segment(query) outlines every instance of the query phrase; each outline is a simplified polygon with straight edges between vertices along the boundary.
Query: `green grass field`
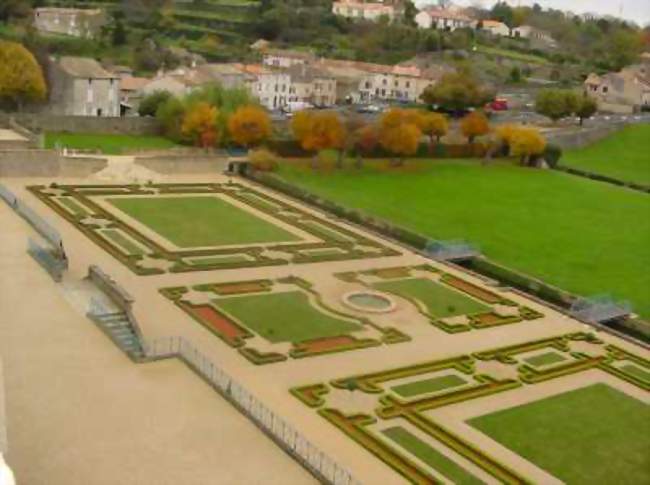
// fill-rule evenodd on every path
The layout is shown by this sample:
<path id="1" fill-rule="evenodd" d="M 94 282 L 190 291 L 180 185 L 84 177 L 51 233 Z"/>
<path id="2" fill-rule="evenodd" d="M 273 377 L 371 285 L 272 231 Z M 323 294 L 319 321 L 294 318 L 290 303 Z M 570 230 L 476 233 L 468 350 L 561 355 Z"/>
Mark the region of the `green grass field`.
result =
<path id="1" fill-rule="evenodd" d="M 287 292 L 235 297 L 215 300 L 215 304 L 244 325 L 271 342 L 291 342 L 295 343 L 318 338 L 341 336 L 362 329 L 358 324 L 331 316 L 320 311 L 311 304 L 306 294 L 300 291 Z"/>
<path id="2" fill-rule="evenodd" d="M 195 197 L 130 197 L 122 198 L 114 197 L 108 199 L 111 204 L 137 220 L 177 246 L 185 248 L 194 247 L 297 241 L 298 237 L 277 226 L 216 197 Z"/>
<path id="3" fill-rule="evenodd" d="M 476 485 L 484 483 L 475 477 L 456 463 L 404 428 L 397 426 L 383 430 L 382 433 L 397 444 L 447 478 L 457 485 Z"/>
<path id="4" fill-rule="evenodd" d="M 164 137 L 152 136 L 118 135 L 100 134 L 58 133 L 53 132 L 45 133 L 45 148 L 54 148 L 57 144 L 61 146 L 73 149 L 88 150 L 100 150 L 105 154 L 114 155 L 118 155 L 130 150 L 156 150 L 172 148 L 177 145 Z"/>
<path id="5" fill-rule="evenodd" d="M 434 317 L 441 318 L 460 315 L 471 314 L 490 311 L 490 307 L 447 288 L 426 278 L 410 278 L 408 279 L 373 283 L 373 287 L 380 291 L 392 293 L 410 300 L 416 300 L 424 305 L 428 314 Z"/>
<path id="6" fill-rule="evenodd" d="M 477 46 L 477 51 L 481 53 L 503 57 L 509 58 L 514 60 L 538 64 L 550 64 L 549 60 L 537 55 L 524 53 L 512 50 L 482 45 Z"/>
<path id="7" fill-rule="evenodd" d="M 650 198 L 647 194 L 554 171 L 526 169 L 504 163 L 482 166 L 476 160 L 454 161 L 409 161 L 405 170 L 387 170 L 370 166 L 362 170 L 349 169 L 329 172 L 313 172 L 304 165 L 282 164 L 279 174 L 285 179 L 326 198 L 380 217 L 435 239 L 465 239 L 479 245 L 485 255 L 496 261 L 578 294 L 587 295 L 609 293 L 618 298 L 631 300 L 637 312 L 646 317 L 650 317 L 650 299 L 647 294 L 650 283 Z"/>
<path id="8" fill-rule="evenodd" d="M 533 366 L 544 366 L 566 361 L 567 358 L 556 352 L 546 352 L 541 354 L 535 355 L 524 359 L 525 362 Z"/>
<path id="9" fill-rule="evenodd" d="M 468 423 L 500 443 L 568 484 L 635 484 L 650 483 L 650 406 L 604 384 L 595 384 L 587 387 L 470 420 Z"/>
<path id="10" fill-rule="evenodd" d="M 407 383 L 392 387 L 391 390 L 403 397 L 410 397 L 427 393 L 435 392 L 467 384 L 467 381 L 456 375 L 446 375 Z"/>
<path id="11" fill-rule="evenodd" d="M 627 181 L 650 186 L 650 124 L 638 124 L 629 126 L 618 132 L 602 140 L 584 148 L 566 151 L 560 162 L 563 165 L 596 173 Z"/>

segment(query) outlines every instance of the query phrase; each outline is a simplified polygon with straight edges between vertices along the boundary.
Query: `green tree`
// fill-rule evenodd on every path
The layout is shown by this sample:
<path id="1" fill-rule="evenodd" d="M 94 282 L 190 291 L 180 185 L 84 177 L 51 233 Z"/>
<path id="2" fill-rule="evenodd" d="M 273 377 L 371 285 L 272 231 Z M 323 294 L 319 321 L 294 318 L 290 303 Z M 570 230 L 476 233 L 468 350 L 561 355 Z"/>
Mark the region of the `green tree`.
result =
<path id="1" fill-rule="evenodd" d="M 122 21 L 118 19 L 115 23 L 112 33 L 111 41 L 113 46 L 118 46 L 126 44 L 127 40 L 126 30 Z"/>
<path id="2" fill-rule="evenodd" d="M 47 90 L 42 69 L 30 51 L 20 44 L 12 42 L 0 41 L 0 101 L 8 102 L 20 111 L 25 103 L 45 101 Z"/>
<path id="3" fill-rule="evenodd" d="M 428 86 L 422 93 L 421 98 L 426 104 L 435 105 L 450 110 L 460 111 L 473 107 L 478 107 L 482 106 L 493 98 L 494 94 L 491 90 L 483 86 L 467 71 L 456 72 L 445 74 L 437 84 Z"/>
<path id="4" fill-rule="evenodd" d="M 584 120 L 589 118 L 595 114 L 598 110 L 598 106 L 597 102 L 594 98 L 584 95 L 579 100 L 577 109 L 575 113 L 579 118 L 580 125 L 583 126 Z"/>
<path id="5" fill-rule="evenodd" d="M 554 122 L 571 115 L 577 111 L 579 104 L 579 99 L 575 92 L 570 90 L 556 89 L 543 89 L 538 92 L 535 103 L 535 111 L 549 118 Z"/>
<path id="6" fill-rule="evenodd" d="M 140 116 L 155 116 L 157 112 L 161 105 L 165 103 L 172 95 L 167 91 L 156 91 L 144 97 L 141 101 L 138 107 L 138 112 Z"/>

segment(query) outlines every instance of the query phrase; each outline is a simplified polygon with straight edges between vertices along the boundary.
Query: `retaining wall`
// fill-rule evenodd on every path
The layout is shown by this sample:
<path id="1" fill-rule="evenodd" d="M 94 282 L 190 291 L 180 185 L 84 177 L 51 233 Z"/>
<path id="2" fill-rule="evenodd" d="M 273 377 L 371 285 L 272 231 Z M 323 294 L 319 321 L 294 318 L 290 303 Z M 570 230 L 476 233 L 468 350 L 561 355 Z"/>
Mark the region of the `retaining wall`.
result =
<path id="1" fill-rule="evenodd" d="M 54 177 L 58 176 L 79 177 L 86 177 L 102 169 L 107 165 L 107 161 L 99 158 L 83 157 L 70 158 L 64 157 L 55 150 L 0 150 L 0 177 Z"/>
<path id="2" fill-rule="evenodd" d="M 8 125 L 10 117 L 25 128 L 33 132 L 44 132 L 48 131 L 57 132 L 112 134 L 151 135 L 160 134 L 159 126 L 155 118 L 127 117 L 93 117 L 61 115 L 34 113 L 12 113 L 0 112 L 0 124 Z"/>
<path id="3" fill-rule="evenodd" d="M 617 123 L 594 127 L 579 128 L 573 131 L 564 132 L 548 133 L 547 138 L 550 143 L 557 145 L 564 149 L 580 148 L 588 145 L 600 140 L 621 129 L 625 126 L 623 123 Z"/>
<path id="4" fill-rule="evenodd" d="M 226 170 L 228 162 L 228 157 L 208 156 L 195 156 L 172 155 L 168 156 L 144 157 L 135 157 L 134 163 L 161 174 L 182 174 L 180 173 L 195 174 L 219 173 Z"/>

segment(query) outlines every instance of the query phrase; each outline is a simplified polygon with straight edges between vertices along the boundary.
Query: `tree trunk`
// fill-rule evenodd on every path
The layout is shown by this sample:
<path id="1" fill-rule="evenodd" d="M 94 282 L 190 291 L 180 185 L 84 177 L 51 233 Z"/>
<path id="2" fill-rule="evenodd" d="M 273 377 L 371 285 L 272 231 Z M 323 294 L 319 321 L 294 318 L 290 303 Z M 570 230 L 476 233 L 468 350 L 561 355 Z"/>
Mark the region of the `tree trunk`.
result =
<path id="1" fill-rule="evenodd" d="M 312 158 L 311 163 L 311 167 L 314 171 L 318 169 L 318 153 L 315 153 Z"/>
<path id="2" fill-rule="evenodd" d="M 336 168 L 338 169 L 342 169 L 343 167 L 343 156 L 344 152 L 343 150 L 339 150 L 337 156 Z"/>
<path id="3" fill-rule="evenodd" d="M 356 161 L 355 166 L 356 169 L 362 169 L 363 165 L 363 161 L 362 157 L 360 153 L 357 153 Z"/>

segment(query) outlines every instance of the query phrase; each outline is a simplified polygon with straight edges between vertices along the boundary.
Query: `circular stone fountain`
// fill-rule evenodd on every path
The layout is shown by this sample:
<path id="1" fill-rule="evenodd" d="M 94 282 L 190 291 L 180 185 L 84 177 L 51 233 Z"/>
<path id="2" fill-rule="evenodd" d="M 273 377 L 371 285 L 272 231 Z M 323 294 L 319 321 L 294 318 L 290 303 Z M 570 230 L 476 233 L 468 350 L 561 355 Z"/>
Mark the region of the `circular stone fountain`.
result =
<path id="1" fill-rule="evenodd" d="M 343 295 L 343 300 L 344 304 L 353 309 L 361 312 L 378 313 L 386 313 L 395 310 L 396 306 L 395 302 L 388 296 L 382 293 L 371 291 L 355 291 Z"/>

